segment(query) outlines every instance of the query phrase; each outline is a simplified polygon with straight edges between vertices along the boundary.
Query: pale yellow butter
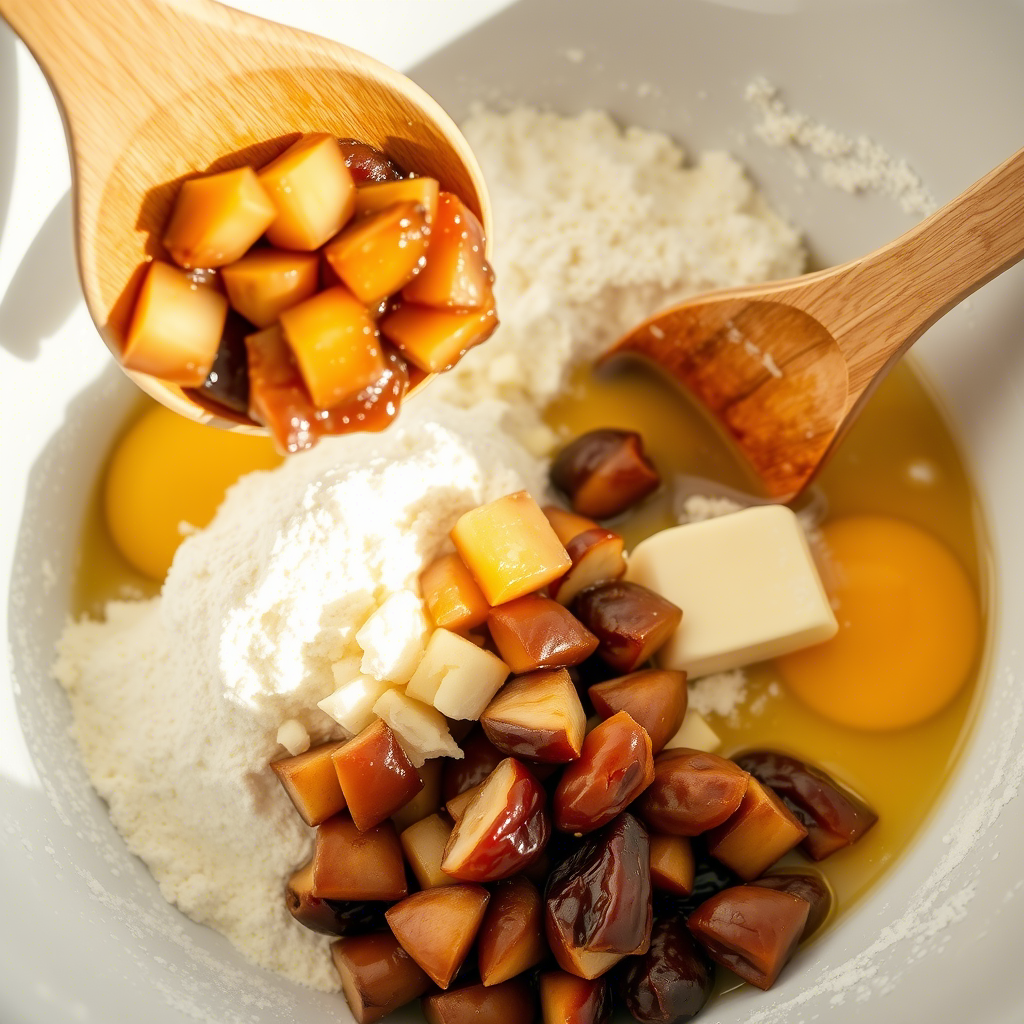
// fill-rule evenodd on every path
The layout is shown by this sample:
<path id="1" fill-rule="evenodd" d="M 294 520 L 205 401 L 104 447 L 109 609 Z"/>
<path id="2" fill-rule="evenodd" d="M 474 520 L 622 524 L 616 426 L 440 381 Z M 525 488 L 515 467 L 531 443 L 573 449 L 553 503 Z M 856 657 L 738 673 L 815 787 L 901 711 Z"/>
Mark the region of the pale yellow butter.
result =
<path id="1" fill-rule="evenodd" d="M 803 531 L 794 513 L 783 505 L 757 506 L 711 520 L 670 528 L 640 543 L 630 556 L 626 578 L 659 593 L 683 609 L 682 624 L 657 656 L 661 666 L 687 671 L 692 678 L 733 669 L 825 641 L 836 634 L 838 627 Z"/>

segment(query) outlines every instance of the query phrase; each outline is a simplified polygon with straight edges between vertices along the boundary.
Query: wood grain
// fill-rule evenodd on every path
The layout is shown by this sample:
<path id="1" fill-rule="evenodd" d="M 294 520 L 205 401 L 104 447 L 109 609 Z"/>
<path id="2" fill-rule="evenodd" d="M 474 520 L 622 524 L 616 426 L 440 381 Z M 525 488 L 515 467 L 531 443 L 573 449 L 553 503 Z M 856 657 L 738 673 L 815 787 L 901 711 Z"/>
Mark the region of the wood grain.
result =
<path id="1" fill-rule="evenodd" d="M 627 352 L 647 357 L 695 395 L 737 445 L 774 498 L 788 501 L 804 488 L 844 436 L 864 402 L 891 366 L 932 324 L 971 293 L 1024 257 L 1024 154 L 1021 150 L 946 206 L 890 244 L 855 261 L 795 279 L 697 297 L 654 316 L 619 341 L 606 358 Z"/>
<path id="2" fill-rule="evenodd" d="M 438 178 L 443 188 L 458 193 L 480 217 L 490 237 L 490 210 L 481 172 L 464 138 L 439 105 L 410 80 L 352 48 L 227 8 L 210 0 L 0 0 L 0 14 L 26 43 L 42 67 L 60 104 L 72 157 L 77 253 L 84 294 L 91 314 L 111 350 L 118 355 L 143 260 L 166 256 L 159 239 L 179 182 L 194 174 L 269 161 L 303 132 L 322 131 L 371 143 L 404 167 Z M 191 401 L 178 389 L 145 375 L 129 374 L 145 390 L 191 419 L 238 428 Z"/>

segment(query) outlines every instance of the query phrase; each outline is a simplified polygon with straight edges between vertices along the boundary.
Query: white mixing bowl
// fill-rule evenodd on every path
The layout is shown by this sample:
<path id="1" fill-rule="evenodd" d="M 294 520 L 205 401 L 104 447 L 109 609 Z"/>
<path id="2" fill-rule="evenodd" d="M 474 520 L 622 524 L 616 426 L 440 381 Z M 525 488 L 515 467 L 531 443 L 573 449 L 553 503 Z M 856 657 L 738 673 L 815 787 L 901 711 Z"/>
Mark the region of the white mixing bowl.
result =
<path id="1" fill-rule="evenodd" d="M 59 124 L 23 51 L 19 55 L 16 93 L 12 40 L 0 31 L 0 230 L 0 287 L 14 275 L 0 304 L 0 418 L 3 440 L 0 569 L 6 582 L 8 671 L 0 682 L 0 883 L 5 911 L 0 929 L 0 1020 L 10 1024 L 62 1021 L 317 1023 L 350 1019 L 340 998 L 310 993 L 246 964 L 219 935 L 191 923 L 163 901 L 146 869 L 129 855 L 85 777 L 67 732 L 68 703 L 47 672 L 67 610 L 81 511 L 133 393 L 94 336 L 78 298 L 70 257 L 69 204 L 46 189 L 66 181 Z M 826 264 L 853 257 L 891 238 L 913 221 L 885 197 L 853 198 L 796 176 L 784 155 L 756 141 L 742 89 L 758 73 L 783 87 L 794 105 L 851 134 L 866 133 L 909 160 L 943 202 L 1024 143 L 1024 8 L 1020 3 L 750 0 L 717 3 L 656 0 L 521 0 L 434 54 L 414 70 L 415 77 L 458 117 L 475 101 L 526 100 L 570 112 L 589 106 L 610 110 L 625 121 L 666 129 L 694 150 L 720 146 L 737 152 L 777 205 L 805 230 L 817 259 Z M 994 282 L 927 334 L 917 353 L 959 428 L 992 531 L 998 590 L 990 675 L 979 722 L 938 809 L 907 854 L 841 924 L 801 953 L 770 994 L 747 990 L 704 1011 L 702 1021 L 794 1024 L 819 1019 L 835 1024 L 973 1021 L 1018 1024 L 1024 1017 L 1018 965 L 1024 880 L 1024 814 L 1016 793 L 1024 768 L 1020 688 L 1024 659 L 1016 630 L 1024 618 L 1024 472 L 1024 266 Z M 354 3 L 263 0 L 260 9 L 398 60 L 502 5 L 420 0 Z M 14 206 L 7 207 L 17 142 Z"/>

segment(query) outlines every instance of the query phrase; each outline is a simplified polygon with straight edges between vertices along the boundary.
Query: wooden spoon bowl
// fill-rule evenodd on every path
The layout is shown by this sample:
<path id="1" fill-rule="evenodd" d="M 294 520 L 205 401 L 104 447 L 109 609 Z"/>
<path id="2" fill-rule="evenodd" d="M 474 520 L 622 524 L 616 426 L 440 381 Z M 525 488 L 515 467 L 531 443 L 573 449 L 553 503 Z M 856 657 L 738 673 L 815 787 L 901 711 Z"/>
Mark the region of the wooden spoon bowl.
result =
<path id="1" fill-rule="evenodd" d="M 620 340 L 604 358 L 630 353 L 648 358 L 691 393 L 732 440 L 775 500 L 788 501 L 800 493 L 840 442 L 866 400 L 891 366 L 928 328 L 965 297 L 1024 257 L 1024 153 L 1023 149 L 947 205 L 889 245 L 855 261 L 795 279 L 699 296 L 651 317 Z"/>
<path id="2" fill-rule="evenodd" d="M 242 13 L 207 0 L 0 0 L 0 13 L 27 44 L 46 73 L 62 109 L 72 157 L 78 264 L 87 306 L 108 347 L 118 357 L 146 260 L 167 257 L 160 239 L 181 180 L 197 174 L 269 162 L 304 132 L 325 132 L 370 143 L 402 166 L 439 179 L 442 188 L 457 193 L 480 218 L 489 237 L 490 211 L 482 175 L 465 139 L 441 107 L 409 79 L 363 54 L 341 44 Z M 131 379 L 159 401 L 191 419 L 250 432 L 264 430 L 215 406 L 206 407 L 176 386 L 146 375 L 129 372 Z"/>

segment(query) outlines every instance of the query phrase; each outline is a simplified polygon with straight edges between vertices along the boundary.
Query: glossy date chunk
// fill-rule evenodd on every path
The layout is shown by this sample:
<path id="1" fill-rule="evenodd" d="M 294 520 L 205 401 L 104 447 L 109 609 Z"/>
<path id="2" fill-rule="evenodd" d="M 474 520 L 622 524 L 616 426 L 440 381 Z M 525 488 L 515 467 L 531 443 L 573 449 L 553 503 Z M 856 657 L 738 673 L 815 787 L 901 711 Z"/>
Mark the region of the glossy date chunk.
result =
<path id="1" fill-rule="evenodd" d="M 657 755 L 680 728 L 687 708 L 688 700 L 686 673 L 672 670 L 647 669 L 591 685 L 587 692 L 595 710 L 603 719 L 621 711 L 627 712 L 650 736 L 653 753 Z"/>
<path id="2" fill-rule="evenodd" d="M 497 883 L 493 888 L 490 902 L 480 930 L 478 942 L 478 962 L 481 981 L 486 986 L 498 984 L 522 973 L 542 961 L 547 954 L 543 925 L 543 899 L 536 886 L 523 875 Z"/>
<path id="3" fill-rule="evenodd" d="M 573 610 L 576 616 L 598 640 L 597 654 L 607 663 L 622 673 L 633 672 L 654 655 L 674 633 L 682 618 L 682 610 L 668 600 L 638 584 L 620 580 L 591 587 L 578 595 L 573 603 Z"/>
<path id="4" fill-rule="evenodd" d="M 877 822 L 877 814 L 852 793 L 821 770 L 793 757 L 778 752 L 761 750 L 750 752 L 736 759 L 738 764 L 779 796 L 809 833 L 800 848 L 815 861 L 820 860 L 855 842 Z"/>
<path id="5" fill-rule="evenodd" d="M 655 778 L 641 799 L 640 808 L 644 819 L 657 831 L 670 835 L 695 836 L 723 823 L 739 808 L 747 789 L 749 776 L 733 762 L 707 752 L 685 748 L 674 748 L 659 755 L 655 762 Z"/>
<path id="6" fill-rule="evenodd" d="M 536 1017 L 536 1003 L 533 993 L 524 980 L 516 978 L 493 986 L 471 984 L 424 997 L 421 1002 L 427 1024 L 521 1024 L 530 1024 Z"/>
<path id="7" fill-rule="evenodd" d="M 804 932 L 811 905 L 802 898 L 780 890 L 745 885 L 728 889 L 712 897 L 691 914 L 687 921 L 687 927 L 715 961 L 761 989 L 769 989 L 796 949 Z"/>
<path id="8" fill-rule="evenodd" d="M 801 942 L 816 932 L 828 918 L 833 902 L 833 895 L 825 880 L 819 875 L 808 872 L 780 872 L 763 876 L 750 884 L 757 886 L 779 890 L 806 900 L 810 906 L 808 917 L 801 938 Z"/>
<path id="9" fill-rule="evenodd" d="M 552 484 L 567 495 L 575 512 L 596 519 L 605 519 L 621 513 L 658 488 L 661 477 L 644 452 L 641 436 L 634 431 L 606 428 L 591 431 L 580 436 L 564 448 L 553 461 L 550 474 Z"/>
<path id="10" fill-rule="evenodd" d="M 545 911 L 545 927 L 549 945 L 562 970 L 591 980 L 603 974 L 627 955 L 646 952 L 650 938 L 652 915 L 648 836 L 642 825 L 630 813 L 623 813 L 602 830 L 590 836 L 552 872 L 548 883 Z"/>
<path id="11" fill-rule="evenodd" d="M 513 758 L 507 758 L 499 764 L 481 785 L 457 822 L 446 846 L 441 868 L 445 873 L 464 881 L 487 882 L 509 877 L 522 871 L 543 851 L 551 832 L 550 820 L 545 809 L 546 795 L 540 784 L 525 766 Z"/>
<path id="12" fill-rule="evenodd" d="M 579 758 L 585 734 L 586 716 L 575 687 L 565 669 L 538 671 L 514 678 L 502 687 L 488 705 L 480 719 L 480 724 L 493 744 L 509 755 L 549 763 L 563 763 Z"/>
<path id="13" fill-rule="evenodd" d="M 548 971 L 539 976 L 539 989 L 543 1024 L 606 1024 L 612 1013 L 612 1001 L 605 978 L 583 979 L 563 971 Z"/>
<path id="14" fill-rule="evenodd" d="M 356 185 L 398 180 L 404 176 L 394 163 L 387 158 L 383 152 L 368 144 L 354 139 L 347 138 L 338 140 L 338 144 L 349 172 Z"/>
<path id="15" fill-rule="evenodd" d="M 553 803 L 554 821 L 557 828 L 572 833 L 587 833 L 603 826 L 632 803 L 654 779 L 654 768 L 650 740 L 646 732 L 626 712 L 620 712 L 595 727 L 584 739 L 580 757 L 565 768 L 554 793 Z"/>
<path id="16" fill-rule="evenodd" d="M 691 1019 L 702 1009 L 710 996 L 714 979 L 714 968 L 711 960 L 690 934 L 682 920 L 663 919 L 655 922 L 652 931 L 650 947 L 645 955 L 628 960 L 620 978 L 620 987 L 627 1009 L 639 1024 L 677 1024 Z"/>

